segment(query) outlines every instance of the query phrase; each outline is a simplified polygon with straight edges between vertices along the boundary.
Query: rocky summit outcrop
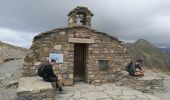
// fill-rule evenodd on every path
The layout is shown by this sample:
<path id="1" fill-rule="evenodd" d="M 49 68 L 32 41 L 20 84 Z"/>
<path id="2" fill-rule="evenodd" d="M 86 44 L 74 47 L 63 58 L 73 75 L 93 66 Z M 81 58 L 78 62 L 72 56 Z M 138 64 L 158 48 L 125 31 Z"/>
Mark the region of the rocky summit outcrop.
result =
<path id="1" fill-rule="evenodd" d="M 16 46 L 11 45 L 0 41 L 0 63 L 2 63 L 10 60 L 23 58 L 26 54 L 28 51 L 28 49 Z"/>
<path id="2" fill-rule="evenodd" d="M 129 51 L 130 54 L 132 59 L 135 61 L 136 59 L 140 58 L 144 60 L 144 65 L 147 66 L 151 67 L 155 67 L 163 69 L 170 69 L 170 62 L 169 62 L 170 60 L 168 56 L 166 55 L 168 55 L 167 52 L 165 52 L 159 48 L 158 48 L 146 40 L 142 39 L 137 40 L 135 43 L 129 43 L 125 44 L 125 45 Z"/>

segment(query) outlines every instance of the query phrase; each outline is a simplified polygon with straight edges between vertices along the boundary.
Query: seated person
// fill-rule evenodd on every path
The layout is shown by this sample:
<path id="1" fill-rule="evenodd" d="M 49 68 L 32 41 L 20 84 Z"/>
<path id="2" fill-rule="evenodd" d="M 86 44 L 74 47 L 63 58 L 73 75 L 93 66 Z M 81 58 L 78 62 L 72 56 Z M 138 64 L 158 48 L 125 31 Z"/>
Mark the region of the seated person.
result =
<path id="1" fill-rule="evenodd" d="M 57 88 L 60 92 L 63 91 L 61 86 L 60 79 L 61 81 L 61 77 L 57 77 L 54 73 L 53 71 L 53 67 L 55 67 L 56 63 L 57 62 L 53 59 L 52 59 L 49 64 L 46 64 L 43 71 L 43 80 L 49 82 L 56 82 L 56 90 Z"/>
<path id="2" fill-rule="evenodd" d="M 136 62 L 131 64 L 130 65 L 128 69 L 129 75 L 132 76 L 136 76 L 136 77 L 140 76 L 144 76 L 144 69 L 141 67 L 142 61 L 143 60 L 140 59 L 136 60 Z M 139 69 L 139 71 L 136 70 Z"/>

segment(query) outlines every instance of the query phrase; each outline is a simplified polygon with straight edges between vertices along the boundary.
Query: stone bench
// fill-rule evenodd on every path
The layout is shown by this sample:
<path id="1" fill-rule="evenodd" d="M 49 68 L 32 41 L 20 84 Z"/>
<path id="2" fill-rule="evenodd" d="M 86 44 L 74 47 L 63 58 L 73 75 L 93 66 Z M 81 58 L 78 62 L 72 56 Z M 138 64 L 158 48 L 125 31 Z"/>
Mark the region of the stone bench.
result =
<path id="1" fill-rule="evenodd" d="M 52 84 L 49 82 L 42 81 L 44 80 L 40 77 L 36 76 L 34 77 L 22 77 L 19 82 L 19 84 L 17 90 L 17 100 L 54 100 L 54 96 Z"/>
<path id="2" fill-rule="evenodd" d="M 150 76 L 146 76 L 144 77 L 143 77 L 139 79 L 138 80 L 147 82 L 150 86 L 150 88 L 155 89 L 163 89 L 163 80 L 165 79 L 158 77 Z"/>
<path id="3" fill-rule="evenodd" d="M 155 91 L 160 91 L 164 90 L 163 79 L 163 78 L 156 77 L 152 76 L 147 76 L 147 75 L 143 77 L 138 77 L 128 76 L 119 81 L 119 84 L 132 87 L 133 88 L 143 92 L 149 93 L 153 93 Z"/>

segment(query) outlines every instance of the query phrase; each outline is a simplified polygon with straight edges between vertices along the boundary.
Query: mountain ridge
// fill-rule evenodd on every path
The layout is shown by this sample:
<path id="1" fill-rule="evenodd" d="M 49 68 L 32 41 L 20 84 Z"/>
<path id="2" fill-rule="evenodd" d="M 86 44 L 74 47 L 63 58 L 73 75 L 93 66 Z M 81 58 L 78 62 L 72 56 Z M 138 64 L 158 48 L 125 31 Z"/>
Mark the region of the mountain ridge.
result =
<path id="1" fill-rule="evenodd" d="M 23 58 L 29 50 L 25 48 L 17 46 L 12 45 L 4 42 L 0 41 L 0 63 L 1 63 L 11 60 L 19 58 Z"/>
<path id="2" fill-rule="evenodd" d="M 139 58 L 144 60 L 144 64 L 145 66 L 154 67 L 158 67 L 162 69 L 170 69 L 170 57 L 168 56 L 166 55 L 168 55 L 167 52 L 165 52 L 159 48 L 155 46 L 148 41 L 144 39 L 140 39 L 138 40 L 134 43 L 130 43 L 124 44 L 125 46 L 128 50 L 130 54 L 133 61 L 137 60 L 135 59 L 139 59 Z"/>

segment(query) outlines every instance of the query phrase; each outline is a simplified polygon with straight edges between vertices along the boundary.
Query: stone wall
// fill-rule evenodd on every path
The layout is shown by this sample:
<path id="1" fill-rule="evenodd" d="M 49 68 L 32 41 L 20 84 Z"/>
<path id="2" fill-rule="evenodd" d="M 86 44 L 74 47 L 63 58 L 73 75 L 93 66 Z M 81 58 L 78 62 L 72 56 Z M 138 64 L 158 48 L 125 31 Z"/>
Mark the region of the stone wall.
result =
<path id="1" fill-rule="evenodd" d="M 102 82 L 102 83 L 105 82 L 112 81 L 115 76 L 115 72 L 116 73 L 122 70 L 123 68 L 127 63 L 130 60 L 126 48 L 123 47 L 120 42 L 116 40 L 111 37 L 104 35 L 106 34 L 97 33 L 99 34 L 93 33 L 89 34 L 95 39 L 95 43 L 93 44 L 89 44 L 88 56 L 87 65 L 87 82 L 94 84 Z M 98 60 L 108 60 L 109 66 L 109 68 L 105 70 L 100 69 L 99 67 Z"/>
<path id="2" fill-rule="evenodd" d="M 129 56 L 127 52 L 127 49 L 122 46 L 120 41 L 119 41 L 115 38 L 107 35 L 107 34 L 99 32 L 83 27 L 76 27 L 72 28 L 68 28 L 58 29 L 46 32 L 47 33 L 42 33 L 35 37 L 34 38 L 31 48 L 30 47 L 31 51 L 25 58 L 23 66 L 23 75 L 26 76 L 32 76 L 36 75 L 36 70 L 38 66 L 42 63 L 47 62 L 49 58 L 49 53 L 60 53 L 64 55 L 64 62 L 60 64 L 58 64 L 58 68 L 54 69 L 56 74 L 60 74 L 59 73 L 63 75 L 64 80 L 68 80 L 72 83 L 73 82 L 74 52 L 74 43 L 72 42 L 68 42 L 69 37 L 70 38 L 75 38 L 75 33 L 79 31 L 84 32 L 89 35 L 86 37 L 81 37 L 89 40 L 92 39 L 94 43 L 88 43 L 88 46 L 87 51 L 88 49 L 87 59 L 86 63 L 87 63 L 85 70 L 86 74 L 86 80 L 88 83 L 97 84 L 95 83 L 106 82 L 111 81 L 114 76 L 114 74 L 124 68 L 126 64 L 130 61 Z M 98 60 L 108 60 L 109 65 L 109 69 L 103 70 L 99 69 L 98 64 Z"/>

